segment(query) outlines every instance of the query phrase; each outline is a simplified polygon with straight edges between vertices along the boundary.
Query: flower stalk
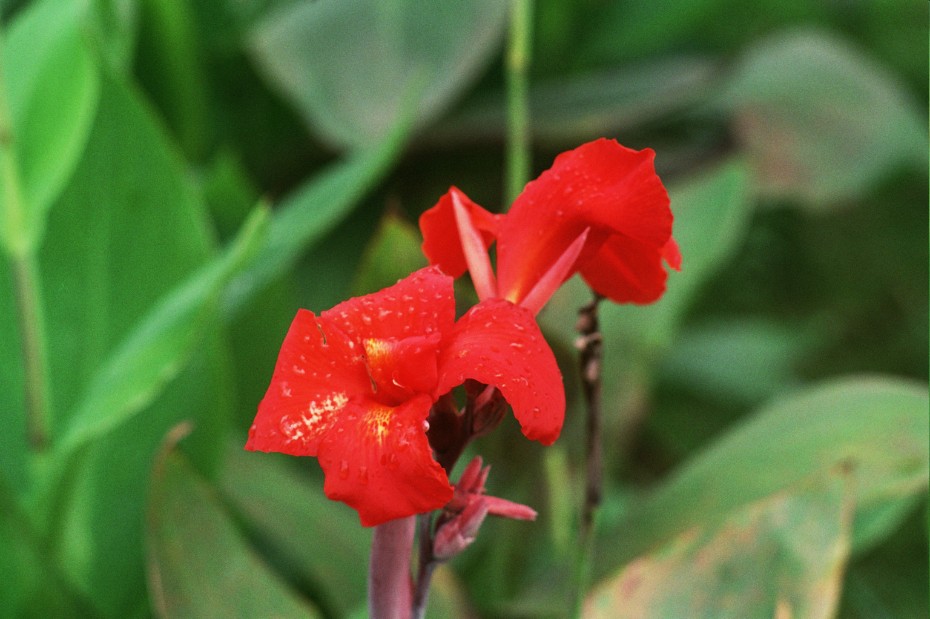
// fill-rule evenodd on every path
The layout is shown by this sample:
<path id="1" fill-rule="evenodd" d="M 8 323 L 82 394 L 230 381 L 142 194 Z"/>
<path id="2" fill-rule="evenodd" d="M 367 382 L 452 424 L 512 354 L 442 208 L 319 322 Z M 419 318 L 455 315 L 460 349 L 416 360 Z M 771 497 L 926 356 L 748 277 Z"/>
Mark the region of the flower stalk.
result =
<path id="1" fill-rule="evenodd" d="M 579 335 L 576 341 L 579 357 L 582 388 L 586 404 L 585 471 L 585 489 L 581 512 L 578 551 L 575 574 L 576 580 L 575 616 L 579 615 L 586 592 L 591 566 L 596 512 L 601 502 L 602 492 L 601 409 L 601 375 L 603 340 L 599 326 L 598 309 L 602 296 L 595 293 L 593 300 L 580 308 L 576 329 Z"/>
<path id="2" fill-rule="evenodd" d="M 44 449 L 48 443 L 50 427 L 47 378 L 47 363 L 45 353 L 45 338 L 39 275 L 34 242 L 28 222 L 27 204 L 23 194 L 18 168 L 11 117 L 6 97 L 2 57 L 0 55 L 0 179 L 3 229 L 2 244 L 9 260 L 12 272 L 24 373 L 24 394 L 27 430 L 30 444 L 36 452 Z"/>
<path id="3" fill-rule="evenodd" d="M 373 619 L 407 619 L 411 616 L 413 588 L 410 571 L 411 553 L 416 525 L 416 515 L 389 521 L 374 528 L 368 579 L 368 602 L 369 616 Z"/>
<path id="4" fill-rule="evenodd" d="M 529 181 L 531 164 L 530 149 L 531 142 L 530 115 L 528 97 L 532 34 L 533 0 L 512 0 L 509 37 L 506 64 L 506 75 L 508 116 L 507 186 L 507 204 L 512 203 L 521 192 L 525 184 Z"/>

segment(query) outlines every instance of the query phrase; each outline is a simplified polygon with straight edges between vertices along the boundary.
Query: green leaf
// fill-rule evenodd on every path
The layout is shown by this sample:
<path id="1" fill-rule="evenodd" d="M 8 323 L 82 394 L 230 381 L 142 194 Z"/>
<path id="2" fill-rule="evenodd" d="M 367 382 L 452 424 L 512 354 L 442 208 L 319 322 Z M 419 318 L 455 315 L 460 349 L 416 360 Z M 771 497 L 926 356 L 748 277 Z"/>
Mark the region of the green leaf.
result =
<path id="1" fill-rule="evenodd" d="M 328 609 L 333 616 L 343 616 L 365 600 L 367 568 L 371 531 L 361 526 L 355 513 L 343 504 L 331 501 L 324 496 L 320 477 L 297 474 L 297 469 L 287 467 L 292 458 L 275 454 L 246 453 L 239 444 L 229 449 L 218 481 L 221 491 L 228 501 L 242 516 L 249 530 L 275 552 L 314 594 L 315 600 L 321 609 Z"/>
<path id="2" fill-rule="evenodd" d="M 427 262 L 420 249 L 421 239 L 418 229 L 407 220 L 395 214 L 389 213 L 382 220 L 377 231 L 364 252 L 352 286 L 354 296 L 367 294 L 396 283 L 400 279 L 425 266 Z"/>
<path id="3" fill-rule="evenodd" d="M 0 606 L 9 617 L 65 616 L 76 613 L 84 617 L 95 617 L 99 614 L 90 601 L 77 591 L 50 558 L 48 550 L 36 534 L 27 516 L 18 503 L 11 486 L 0 471 L 0 554 L 4 559 L 0 563 Z"/>
<path id="4" fill-rule="evenodd" d="M 347 215 L 387 172 L 400 154 L 409 130 L 409 123 L 403 121 L 393 129 L 391 134 L 371 148 L 349 155 L 345 161 L 333 164 L 300 187 L 274 209 L 274 216 L 270 224 L 267 241 L 250 268 L 233 280 L 223 301 L 226 318 L 231 319 L 248 300 L 291 267 L 305 251 L 343 220 Z"/>
<path id="5" fill-rule="evenodd" d="M 7 239 L 8 243 L 22 243 L 35 247 L 44 235 L 46 214 L 78 163 L 92 125 L 100 91 L 99 75 L 93 58 L 82 39 L 80 3 L 48 0 L 33 4 L 23 11 L 11 25 L 0 51 L 3 68 L 2 77 L 10 115 L 12 142 L 18 166 L 18 173 L 25 213 L 24 239 Z M 0 185 L 0 201 L 4 194 Z"/>
<path id="6" fill-rule="evenodd" d="M 53 437 L 57 443 L 73 421 L 68 415 L 77 412 L 95 376 L 158 302 L 216 254 L 204 207 L 192 186 L 190 176 L 150 110 L 132 87 L 103 69 L 98 110 L 84 153 L 66 188 L 49 213 L 47 233 L 39 255 L 45 309 L 52 396 Z M 224 436 L 229 404 L 228 362 L 216 329 L 210 323 L 188 366 L 160 396 L 120 426 L 88 443 L 77 462 L 66 464 L 70 477 L 62 488 L 59 476 L 46 483 L 39 468 L 13 459 L 24 443 L 19 431 L 0 436 L 2 465 L 26 472 L 9 476 L 27 480 L 18 492 L 44 492 L 48 487 L 65 492 L 35 498 L 46 514 L 35 514 L 45 535 L 55 536 L 54 547 L 63 571 L 109 616 L 133 615 L 145 591 L 142 549 L 142 509 L 153 455 L 168 428 L 182 419 L 193 419 L 199 428 L 188 445 L 192 456 L 207 470 L 218 444 L 207 435 Z M 58 461 L 52 467 L 52 476 L 66 463 Z M 0 394 L 5 409 L 7 394 Z"/>
<path id="7" fill-rule="evenodd" d="M 250 217 L 235 240 L 222 255 L 200 269 L 155 305 L 116 349 L 91 381 L 86 395 L 70 418 L 71 422 L 62 439 L 62 451 L 66 453 L 96 439 L 146 407 L 160 391 L 183 367 L 201 336 L 205 321 L 212 316 L 211 304 L 219 295 L 225 284 L 242 268 L 264 239 L 268 211 L 260 207 Z"/>
<path id="8" fill-rule="evenodd" d="M 98 56 L 104 64 L 120 74 L 129 75 L 132 71 L 139 19 L 139 0 L 90 0 L 85 27 L 91 38 Z"/>
<path id="9" fill-rule="evenodd" d="M 149 588 L 156 616 L 167 618 L 200 617 L 204 618 L 297 617 L 315 617 L 319 614 L 286 586 L 255 554 L 246 544 L 213 488 L 197 475 L 178 453 L 166 453 L 153 470 L 152 490 L 148 513 L 146 537 Z"/>
<path id="10" fill-rule="evenodd" d="M 549 144 L 567 144 L 573 147 L 582 141 L 613 134 L 652 122 L 677 111 L 692 108 L 707 98 L 715 79 L 715 64 L 704 58 L 694 56 L 644 62 L 636 65 L 555 77 L 542 77 L 532 83 L 529 95 L 534 141 Z M 506 100 L 502 91 L 469 101 L 461 111 L 442 121 L 420 139 L 426 143 L 440 145 L 466 142 L 478 139 L 499 140 L 506 132 Z"/>
<path id="11" fill-rule="evenodd" d="M 601 570 L 627 562 L 642 551 L 696 525 L 720 519 L 741 506 L 778 491 L 811 476 L 841 465 L 850 468 L 854 488 L 855 520 L 853 531 L 854 548 L 863 549 L 889 533 L 918 494 L 925 491 L 930 467 L 926 445 L 927 385 L 882 378 L 849 378 L 818 386 L 774 402 L 691 460 L 623 518 L 605 528 L 601 536 L 603 552 L 599 566 Z M 876 518 L 891 509 L 897 509 L 897 518 Z"/>
<path id="12" fill-rule="evenodd" d="M 718 401 L 730 403 L 752 404 L 761 403 L 787 387 L 797 386 L 799 380 L 797 371 L 805 354 L 812 350 L 823 338 L 809 329 L 800 329 L 796 326 L 765 319 L 745 318 L 706 321 L 690 327 L 678 337 L 661 364 L 662 378 Z"/>
<path id="13" fill-rule="evenodd" d="M 734 115 L 735 130 L 752 162 L 759 187 L 766 195 L 795 198 L 820 207 L 856 196 L 903 162 L 926 170 L 928 148 L 926 122 L 917 105 L 886 71 L 863 53 L 831 35 L 815 31 L 800 31 L 767 39 L 748 51 L 720 95 L 719 104 Z"/>
<path id="14" fill-rule="evenodd" d="M 444 110 L 477 76 L 499 44 L 507 14 L 507 3 L 494 0 L 433 4 L 427 10 L 412 0 L 327 0 L 311 3 L 293 3 L 270 14 L 254 31 L 251 44 L 258 63 L 278 87 L 322 136 L 339 146 L 363 146 L 384 138 L 409 108 L 411 91 L 416 93 L 415 110 L 417 128 L 423 126 Z"/>
<path id="15" fill-rule="evenodd" d="M 731 514 L 720 524 L 691 529 L 660 549 L 631 563 L 619 574 L 601 583 L 587 599 L 582 615 L 584 619 L 648 617 L 683 617 L 723 619 L 746 619 L 780 617 L 803 617 L 813 619 L 828 619 L 835 616 L 846 562 L 849 554 L 852 508 L 848 478 L 827 474 L 827 478 L 807 487 L 780 493 L 745 507 Z"/>

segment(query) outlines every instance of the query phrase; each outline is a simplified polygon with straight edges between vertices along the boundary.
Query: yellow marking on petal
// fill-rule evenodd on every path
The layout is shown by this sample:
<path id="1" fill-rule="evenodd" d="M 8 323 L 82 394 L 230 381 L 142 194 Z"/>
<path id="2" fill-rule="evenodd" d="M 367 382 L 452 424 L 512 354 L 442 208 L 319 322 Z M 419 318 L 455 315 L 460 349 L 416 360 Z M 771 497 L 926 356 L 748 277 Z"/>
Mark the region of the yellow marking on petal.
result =
<path id="1" fill-rule="evenodd" d="M 370 408 L 366 415 L 364 420 L 366 433 L 380 443 L 383 443 L 385 437 L 389 431 L 389 426 L 393 412 L 392 408 L 374 405 Z"/>
<path id="2" fill-rule="evenodd" d="M 384 340 L 370 338 L 363 341 L 365 352 L 369 362 L 376 363 L 382 360 L 390 354 L 390 347 Z"/>

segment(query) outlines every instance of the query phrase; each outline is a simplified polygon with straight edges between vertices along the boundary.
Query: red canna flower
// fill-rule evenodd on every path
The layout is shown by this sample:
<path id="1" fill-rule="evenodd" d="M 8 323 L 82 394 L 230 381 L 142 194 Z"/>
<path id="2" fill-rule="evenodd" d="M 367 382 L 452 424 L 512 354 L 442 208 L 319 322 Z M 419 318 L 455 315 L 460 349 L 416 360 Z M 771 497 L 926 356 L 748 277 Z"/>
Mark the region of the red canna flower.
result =
<path id="1" fill-rule="evenodd" d="M 672 218 L 668 195 L 654 169 L 654 150 L 635 151 L 603 137 L 557 156 L 551 168 L 527 185 L 506 215 L 494 215 L 483 209 L 454 187 L 419 219 L 424 239 L 423 250 L 430 262 L 456 278 L 468 270 L 481 300 L 498 296 L 538 312 L 559 286 L 577 271 L 595 291 L 616 302 L 651 303 L 663 294 L 667 277 L 662 261 L 679 270 L 681 257 L 672 235 Z M 496 282 L 486 250 L 497 240 L 497 278 Z"/>
<path id="2" fill-rule="evenodd" d="M 561 376 L 551 350 L 542 338 L 531 311 L 497 298 L 478 304 L 456 322 L 452 278 L 430 266 L 379 292 L 346 301 L 319 315 L 300 309 L 285 337 L 269 387 L 250 430 L 246 449 L 317 457 L 325 475 L 324 491 L 329 498 L 345 502 L 358 511 L 363 525 L 368 526 L 439 508 L 453 499 L 453 489 L 443 468 L 434 460 L 426 433 L 430 407 L 442 396 L 469 378 L 496 387 L 510 404 L 525 436 L 550 445 L 561 431 L 565 404 Z"/>

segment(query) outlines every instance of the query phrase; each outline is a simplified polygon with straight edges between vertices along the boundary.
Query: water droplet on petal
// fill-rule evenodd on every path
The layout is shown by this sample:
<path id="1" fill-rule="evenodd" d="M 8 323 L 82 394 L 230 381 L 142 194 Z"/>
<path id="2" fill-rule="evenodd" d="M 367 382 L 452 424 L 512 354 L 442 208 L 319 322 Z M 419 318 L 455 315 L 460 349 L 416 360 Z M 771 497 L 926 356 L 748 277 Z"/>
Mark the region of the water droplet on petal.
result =
<path id="1" fill-rule="evenodd" d="M 358 478 L 361 484 L 367 484 L 369 480 L 368 469 L 366 466 L 360 466 Z"/>
<path id="2" fill-rule="evenodd" d="M 347 479 L 349 475 L 349 464 L 347 460 L 342 460 L 340 464 L 339 473 L 339 478 L 343 480 Z"/>

